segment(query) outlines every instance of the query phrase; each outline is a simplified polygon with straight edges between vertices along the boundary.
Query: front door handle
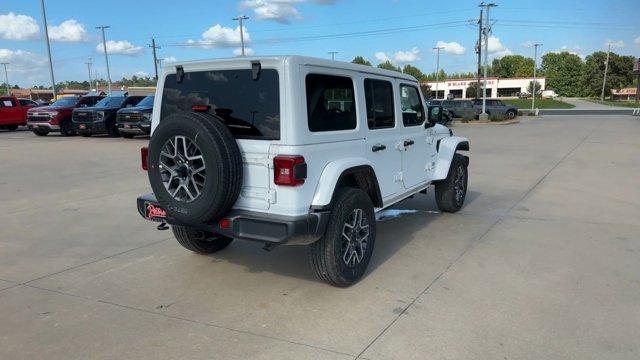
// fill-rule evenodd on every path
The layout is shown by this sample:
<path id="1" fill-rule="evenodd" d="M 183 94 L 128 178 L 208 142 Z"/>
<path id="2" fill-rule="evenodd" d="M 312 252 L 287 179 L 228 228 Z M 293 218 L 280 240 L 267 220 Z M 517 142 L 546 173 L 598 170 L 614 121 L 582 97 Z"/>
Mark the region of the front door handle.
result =
<path id="1" fill-rule="evenodd" d="M 376 152 L 381 151 L 386 149 L 386 146 L 382 144 L 377 144 L 372 147 L 372 152 Z"/>
<path id="2" fill-rule="evenodd" d="M 414 144 L 414 141 L 412 140 L 405 140 L 404 142 L 404 146 L 406 147 L 410 146 Z"/>

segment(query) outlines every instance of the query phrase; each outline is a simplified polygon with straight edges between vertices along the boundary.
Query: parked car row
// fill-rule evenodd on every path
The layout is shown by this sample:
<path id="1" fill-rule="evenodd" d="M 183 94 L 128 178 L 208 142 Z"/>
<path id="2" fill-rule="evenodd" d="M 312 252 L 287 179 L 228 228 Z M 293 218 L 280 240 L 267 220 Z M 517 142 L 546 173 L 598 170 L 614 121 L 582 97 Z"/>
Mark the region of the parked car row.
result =
<path id="1" fill-rule="evenodd" d="M 13 130 L 21 125 L 25 125 L 35 134 L 39 136 L 45 136 L 52 132 L 59 132 L 63 136 L 73 136 L 79 134 L 87 137 L 96 134 L 107 134 L 112 137 L 122 136 L 126 138 L 131 138 L 138 134 L 149 134 L 151 127 L 151 116 L 154 96 L 143 96 L 139 95 L 131 96 L 124 93 L 109 96 L 99 95 L 89 95 L 81 97 L 64 97 L 47 106 L 39 106 L 34 102 L 30 100 L 7 97 L 0 98 L 0 126 Z M 30 101 L 22 106 L 23 100 Z"/>
<path id="2" fill-rule="evenodd" d="M 475 119 L 482 111 L 482 99 L 477 99 L 473 100 L 433 100 L 429 101 L 429 105 L 441 105 L 450 118 L 454 118 Z M 516 117 L 518 113 L 518 108 L 515 106 L 506 104 L 500 100 L 496 99 L 487 99 L 485 105 L 488 116 L 494 115 L 503 117 L 507 119 L 512 119 Z"/>

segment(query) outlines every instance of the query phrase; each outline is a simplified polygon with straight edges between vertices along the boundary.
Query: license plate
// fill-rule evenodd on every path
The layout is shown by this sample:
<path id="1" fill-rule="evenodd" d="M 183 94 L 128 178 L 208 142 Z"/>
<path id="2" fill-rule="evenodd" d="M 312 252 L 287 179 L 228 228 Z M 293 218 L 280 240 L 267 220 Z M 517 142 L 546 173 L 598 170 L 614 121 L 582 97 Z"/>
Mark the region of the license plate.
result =
<path id="1" fill-rule="evenodd" d="M 80 124 L 79 127 L 79 129 L 86 129 L 86 125 Z"/>
<path id="2" fill-rule="evenodd" d="M 145 202 L 145 217 L 150 220 L 162 222 L 166 219 L 166 212 L 162 207 L 157 204 L 148 202 Z"/>
<path id="3" fill-rule="evenodd" d="M 126 129 L 131 129 L 131 125 L 129 124 L 125 124 L 124 127 Z"/>

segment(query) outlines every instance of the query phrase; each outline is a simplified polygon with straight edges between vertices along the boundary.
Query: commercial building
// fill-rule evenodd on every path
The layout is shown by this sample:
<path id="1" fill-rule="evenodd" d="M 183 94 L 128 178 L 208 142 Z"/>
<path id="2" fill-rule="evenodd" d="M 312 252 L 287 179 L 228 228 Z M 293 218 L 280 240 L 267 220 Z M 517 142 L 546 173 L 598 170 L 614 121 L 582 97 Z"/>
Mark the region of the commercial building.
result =
<path id="1" fill-rule="evenodd" d="M 491 77 L 487 79 L 487 97 L 497 97 L 502 98 L 517 97 L 517 93 L 523 92 L 527 92 L 529 85 L 534 77 L 510 78 L 503 78 Z M 429 85 L 434 97 L 437 87 L 438 93 L 437 98 L 441 99 L 446 98 L 450 94 L 455 98 L 474 98 L 477 94 L 467 94 L 467 88 L 471 85 L 476 83 L 478 79 L 460 79 L 440 81 L 439 83 L 427 81 L 422 83 Z M 545 90 L 546 80 L 544 77 L 536 78 L 536 80 L 540 86 L 540 90 Z M 483 81 L 481 80 L 480 84 L 482 90 Z"/>

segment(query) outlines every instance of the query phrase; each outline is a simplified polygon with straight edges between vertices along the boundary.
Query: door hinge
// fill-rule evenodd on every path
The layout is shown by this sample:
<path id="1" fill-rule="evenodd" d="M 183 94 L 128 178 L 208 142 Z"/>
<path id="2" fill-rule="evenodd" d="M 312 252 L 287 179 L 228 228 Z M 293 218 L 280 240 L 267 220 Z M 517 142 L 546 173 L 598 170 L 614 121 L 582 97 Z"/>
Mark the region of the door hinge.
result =
<path id="1" fill-rule="evenodd" d="M 403 172 L 399 172 L 395 174 L 394 179 L 395 182 L 402 182 L 403 180 Z"/>

